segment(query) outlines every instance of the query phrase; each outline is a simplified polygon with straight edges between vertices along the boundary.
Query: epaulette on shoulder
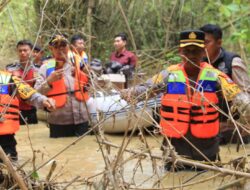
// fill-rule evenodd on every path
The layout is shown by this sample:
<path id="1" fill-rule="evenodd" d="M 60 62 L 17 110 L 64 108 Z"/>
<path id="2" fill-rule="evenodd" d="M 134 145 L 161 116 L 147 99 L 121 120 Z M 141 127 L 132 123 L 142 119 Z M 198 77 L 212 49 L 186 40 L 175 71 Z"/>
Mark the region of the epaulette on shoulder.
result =
<path id="1" fill-rule="evenodd" d="M 179 64 L 174 64 L 176 65 L 172 65 L 167 68 L 168 71 L 172 71 L 179 70 L 180 69 Z"/>
<path id="2" fill-rule="evenodd" d="M 16 70 L 20 68 L 20 64 L 18 63 L 12 63 L 7 65 L 6 66 L 6 70 L 11 71 L 12 71 Z"/>

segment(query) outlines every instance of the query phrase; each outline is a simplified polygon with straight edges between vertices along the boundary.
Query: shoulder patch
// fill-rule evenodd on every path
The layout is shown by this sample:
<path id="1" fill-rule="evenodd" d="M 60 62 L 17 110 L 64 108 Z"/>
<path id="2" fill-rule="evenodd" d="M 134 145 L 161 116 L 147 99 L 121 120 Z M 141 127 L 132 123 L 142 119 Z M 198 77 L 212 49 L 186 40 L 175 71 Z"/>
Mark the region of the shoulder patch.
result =
<path id="1" fill-rule="evenodd" d="M 168 72 L 169 71 L 179 70 L 180 68 L 179 64 L 175 64 L 177 65 L 172 65 L 167 68 Z"/>
<path id="2" fill-rule="evenodd" d="M 20 64 L 18 63 L 12 63 L 7 65 L 6 66 L 6 70 L 11 71 L 12 71 L 16 70 L 20 68 Z"/>

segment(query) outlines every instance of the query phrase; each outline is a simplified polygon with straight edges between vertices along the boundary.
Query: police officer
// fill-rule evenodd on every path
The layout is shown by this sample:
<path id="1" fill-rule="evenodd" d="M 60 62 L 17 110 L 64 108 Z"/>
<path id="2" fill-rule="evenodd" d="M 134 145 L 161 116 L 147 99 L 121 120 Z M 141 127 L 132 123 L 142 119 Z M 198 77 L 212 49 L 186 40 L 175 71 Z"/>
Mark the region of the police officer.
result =
<path id="1" fill-rule="evenodd" d="M 240 90 L 238 86 L 226 75 L 222 72 L 214 68 L 209 64 L 202 61 L 204 50 L 204 43 L 205 35 L 202 31 L 196 30 L 181 31 L 180 40 L 179 53 L 183 60 L 182 62 L 176 65 L 169 66 L 166 70 L 164 70 L 150 79 L 144 84 L 135 87 L 122 92 L 122 96 L 126 99 L 131 101 L 131 97 L 136 97 L 141 96 L 145 92 L 153 94 L 163 92 L 161 103 L 161 108 L 160 112 L 161 118 L 160 122 L 161 132 L 165 138 L 163 145 L 163 149 L 170 147 L 170 142 L 176 153 L 181 156 L 195 160 L 217 161 L 219 152 L 219 140 L 217 136 L 219 132 L 219 113 L 217 105 L 219 96 L 223 96 L 229 101 L 233 101 L 237 106 L 244 119 L 250 120 L 250 97 Z M 171 162 L 164 165 L 168 171 L 173 166 Z M 242 96 L 245 99 L 242 101 Z M 242 105 L 241 108 L 237 105 Z"/>
<path id="2" fill-rule="evenodd" d="M 207 54 L 204 60 L 210 63 L 216 68 L 227 74 L 241 89 L 250 95 L 250 80 L 249 76 L 247 72 L 247 66 L 240 57 L 240 56 L 232 52 L 226 51 L 222 46 L 222 38 L 223 34 L 221 28 L 217 25 L 210 24 L 206 24 L 199 29 L 205 33 L 205 45 L 207 52 Z M 226 144 L 230 142 L 235 143 L 240 140 L 237 132 L 235 132 L 235 127 L 233 123 L 229 121 L 227 117 L 223 114 L 220 114 L 220 144 Z M 220 105 L 221 109 L 227 114 L 228 112 L 228 108 L 227 104 L 224 100 L 220 100 Z M 244 143 L 249 143 L 249 134 L 242 132 Z"/>
<path id="3" fill-rule="evenodd" d="M 34 86 L 36 78 L 37 71 L 38 67 L 37 69 L 31 60 L 33 44 L 28 40 L 21 40 L 16 45 L 18 57 L 19 57 L 19 62 L 12 64 L 6 66 L 6 70 L 10 72 L 14 75 L 18 77 L 22 78 L 32 87 Z M 22 125 L 26 124 L 26 122 L 29 124 L 34 124 L 38 123 L 36 112 L 36 108 L 33 106 L 26 103 L 22 100 L 20 100 L 20 109 L 22 117 L 20 117 L 20 124 Z M 25 120 L 22 119 L 24 118 Z"/>
<path id="4" fill-rule="evenodd" d="M 56 35 L 51 38 L 49 43 L 49 47 L 52 53 L 52 58 L 45 61 L 45 63 L 40 67 L 39 72 L 40 77 L 37 80 L 35 86 L 36 89 L 43 94 L 54 99 L 56 103 L 56 111 L 49 113 L 48 120 L 50 128 L 50 137 L 53 138 L 75 136 L 79 136 L 85 133 L 89 129 L 86 102 L 89 98 L 88 93 L 85 88 L 88 82 L 88 77 L 80 69 L 80 63 L 76 61 L 74 66 L 68 59 L 69 48 L 69 44 L 67 39 L 62 35 Z"/>

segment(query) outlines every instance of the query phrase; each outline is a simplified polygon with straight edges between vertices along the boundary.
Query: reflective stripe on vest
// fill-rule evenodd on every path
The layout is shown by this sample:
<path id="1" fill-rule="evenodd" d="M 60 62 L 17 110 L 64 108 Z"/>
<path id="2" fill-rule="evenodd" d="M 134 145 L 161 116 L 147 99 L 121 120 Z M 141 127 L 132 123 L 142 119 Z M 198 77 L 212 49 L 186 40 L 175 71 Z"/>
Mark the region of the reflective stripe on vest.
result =
<path id="1" fill-rule="evenodd" d="M 65 85 L 64 77 L 63 77 L 59 80 L 56 81 L 52 83 L 52 89 L 48 92 L 47 96 L 53 98 L 56 102 L 56 107 L 59 108 L 64 106 L 67 100 L 67 94 L 74 94 L 77 100 L 81 101 L 85 101 L 89 99 L 88 93 L 84 91 L 84 88 L 88 81 L 88 79 L 86 75 L 78 69 L 76 69 L 75 75 L 74 90 L 73 92 L 69 91 L 67 91 L 67 89 Z M 55 70 L 56 62 L 54 59 L 51 59 L 47 64 L 47 68 L 46 75 L 47 77 Z"/>
<path id="2" fill-rule="evenodd" d="M 0 75 L 0 122 L 0 135 L 14 134 L 19 128 L 19 102 L 17 98 L 15 96 L 14 98 L 10 97 L 8 87 L 8 82 L 9 84 L 11 78 L 11 74 L 6 72 L 2 72 L 1 70 Z"/>
<path id="3" fill-rule="evenodd" d="M 167 93 L 162 97 L 161 120 L 160 124 L 162 128 L 162 133 L 169 137 L 180 138 L 188 132 L 189 126 L 191 131 L 192 135 L 198 138 L 209 138 L 213 137 L 217 135 L 219 131 L 219 122 L 218 118 L 219 114 L 215 107 L 218 102 L 217 96 L 215 92 L 216 91 L 216 87 L 218 72 L 209 65 L 205 63 L 200 64 L 202 67 L 199 75 L 197 81 L 198 81 L 193 94 L 191 94 L 191 89 L 188 81 L 185 72 L 180 65 L 177 69 L 169 70 L 170 74 L 168 80 Z"/>

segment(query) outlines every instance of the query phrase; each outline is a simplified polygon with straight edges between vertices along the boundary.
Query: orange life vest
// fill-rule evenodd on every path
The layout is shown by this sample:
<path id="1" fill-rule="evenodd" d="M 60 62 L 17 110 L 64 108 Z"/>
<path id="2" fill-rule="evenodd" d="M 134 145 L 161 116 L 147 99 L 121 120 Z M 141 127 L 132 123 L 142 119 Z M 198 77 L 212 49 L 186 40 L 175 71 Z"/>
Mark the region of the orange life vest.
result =
<path id="1" fill-rule="evenodd" d="M 20 126 L 19 123 L 19 102 L 17 98 L 16 97 L 12 98 L 9 94 L 9 87 L 8 83 L 10 82 L 11 78 L 11 74 L 6 72 L 0 71 L 0 119 L 0 135 L 4 135 L 13 134 L 17 131 L 18 131 Z"/>
<path id="2" fill-rule="evenodd" d="M 52 83 L 52 89 L 48 92 L 47 96 L 52 98 L 54 99 L 56 103 L 56 107 L 59 108 L 64 106 L 67 100 L 67 94 L 72 94 L 73 92 L 76 98 L 76 99 L 82 102 L 85 101 L 87 101 L 89 97 L 87 91 L 85 90 L 85 86 L 86 86 L 88 82 L 88 78 L 85 73 L 84 73 L 76 66 L 75 74 L 74 91 L 72 92 L 67 90 L 67 89 L 65 85 L 64 77 L 60 78 L 62 79 L 56 81 Z M 50 59 L 46 64 L 47 64 L 47 71 L 46 75 L 47 77 L 55 70 L 56 62 L 54 59 Z"/>
<path id="3" fill-rule="evenodd" d="M 172 66 L 168 69 L 170 73 L 168 78 L 167 91 L 163 96 L 161 102 L 162 105 L 160 115 L 161 113 L 161 118 L 160 125 L 162 129 L 162 133 L 166 136 L 176 138 L 180 138 L 186 134 L 189 129 L 190 129 L 192 135 L 198 138 L 209 138 L 213 137 L 217 135 L 219 131 L 219 113 L 214 106 L 218 105 L 218 98 L 216 94 L 216 88 L 218 73 L 219 72 L 210 65 L 206 63 L 201 63 L 201 70 L 199 74 L 195 88 L 195 91 L 192 95 L 189 81 L 187 80 L 187 76 L 183 68 L 180 64 Z"/>

